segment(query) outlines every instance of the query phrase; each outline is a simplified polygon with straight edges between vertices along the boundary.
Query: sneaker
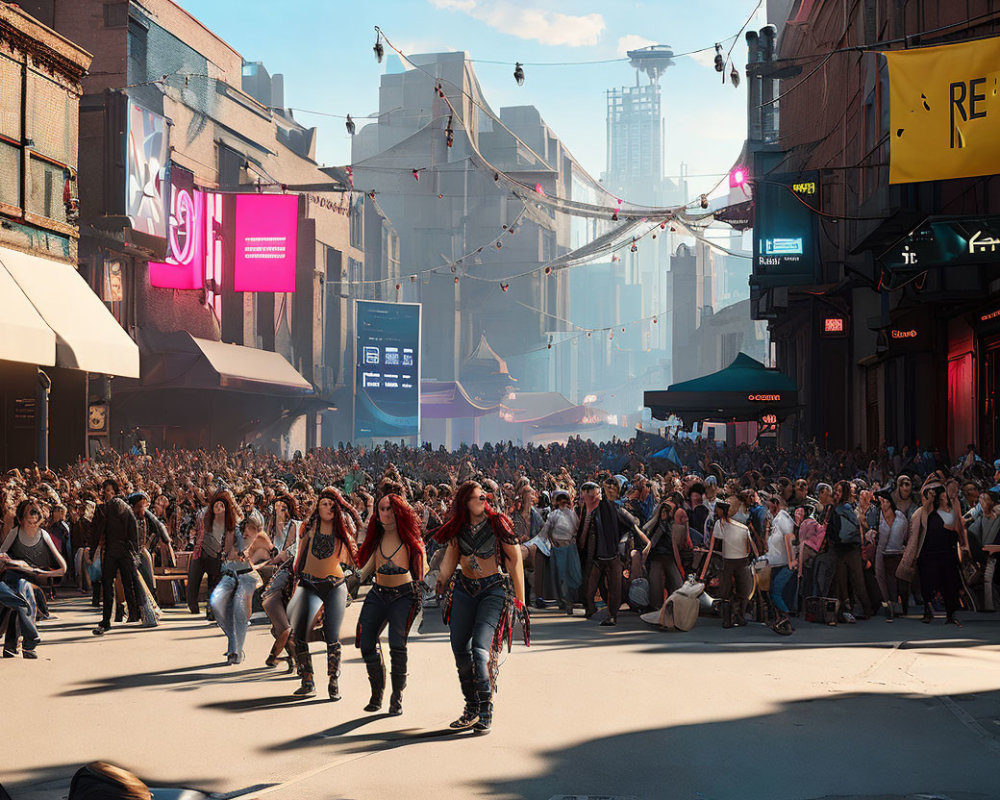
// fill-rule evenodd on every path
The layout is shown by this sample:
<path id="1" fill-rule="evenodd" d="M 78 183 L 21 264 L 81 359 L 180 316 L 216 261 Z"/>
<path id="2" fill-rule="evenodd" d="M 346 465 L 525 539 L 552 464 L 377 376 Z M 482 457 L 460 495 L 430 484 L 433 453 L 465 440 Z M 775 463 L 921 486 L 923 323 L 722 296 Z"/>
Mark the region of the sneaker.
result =
<path id="1" fill-rule="evenodd" d="M 599 626 L 605 626 L 607 627 L 616 625 L 616 620 L 612 618 L 608 618 L 601 622 Z"/>
<path id="2" fill-rule="evenodd" d="M 855 624 L 856 620 L 855 616 L 849 612 L 845 612 L 843 615 L 843 622 L 850 624 Z"/>
<path id="3" fill-rule="evenodd" d="M 33 649 L 22 649 L 22 657 L 25 659 L 37 659 L 38 657 L 37 652 Z"/>
<path id="4" fill-rule="evenodd" d="M 100 623 L 96 628 L 92 630 L 92 634 L 96 636 L 102 636 L 110 629 L 110 625 L 106 626 Z"/>

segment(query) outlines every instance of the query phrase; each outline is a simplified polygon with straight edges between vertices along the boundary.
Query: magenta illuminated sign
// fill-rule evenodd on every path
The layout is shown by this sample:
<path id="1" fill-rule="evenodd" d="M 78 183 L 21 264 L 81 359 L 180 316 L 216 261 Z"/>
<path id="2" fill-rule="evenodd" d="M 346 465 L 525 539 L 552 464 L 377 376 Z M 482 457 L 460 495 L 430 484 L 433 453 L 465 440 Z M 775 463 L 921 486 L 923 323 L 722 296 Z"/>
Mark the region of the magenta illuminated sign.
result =
<path id="1" fill-rule="evenodd" d="M 236 197 L 234 292 L 295 292 L 295 277 L 297 238 L 298 195 L 246 194 Z"/>
<path id="2" fill-rule="evenodd" d="M 195 188 L 193 173 L 173 164 L 170 171 L 170 210 L 167 229 L 168 244 L 166 261 L 162 263 L 151 262 L 149 266 L 150 282 L 153 287 L 173 289 L 200 289 L 204 284 L 205 250 L 205 194 Z"/>

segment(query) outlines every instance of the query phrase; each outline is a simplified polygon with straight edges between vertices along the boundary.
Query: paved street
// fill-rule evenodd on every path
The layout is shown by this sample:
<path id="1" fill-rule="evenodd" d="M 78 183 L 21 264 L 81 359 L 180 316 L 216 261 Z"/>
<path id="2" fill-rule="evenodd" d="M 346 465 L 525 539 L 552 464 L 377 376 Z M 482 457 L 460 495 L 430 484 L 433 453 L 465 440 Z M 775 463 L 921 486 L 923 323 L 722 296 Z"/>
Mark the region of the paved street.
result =
<path id="1" fill-rule="evenodd" d="M 627 613 L 616 630 L 553 612 L 536 613 L 532 648 L 517 647 L 503 668 L 493 735 L 479 738 L 444 731 L 462 707 L 445 631 L 436 611 L 428 611 L 422 635 L 412 639 L 410 687 L 401 719 L 362 713 L 369 687 L 349 634 L 341 702 L 291 700 L 295 681 L 261 666 L 271 640 L 263 623 L 252 626 L 247 644 L 248 660 L 239 667 L 223 666 L 224 641 L 218 629 L 177 610 L 166 610 L 166 623 L 154 631 L 117 628 L 99 641 L 88 632 L 96 614 L 82 598 L 57 603 L 57 618 L 44 625 L 39 661 L 4 660 L 5 720 L 33 721 L 4 743 L 2 782 L 15 800 L 63 797 L 74 768 L 98 757 L 128 766 L 150 782 L 184 783 L 223 792 L 267 784 L 252 796 L 280 800 L 476 797 L 542 800 L 566 794 L 659 798 L 802 798 L 936 794 L 956 800 L 1000 796 L 995 767 L 1000 751 L 1000 623 L 982 615 L 968 618 L 963 630 L 908 619 L 889 624 L 879 620 L 831 629 L 802 623 L 796 635 L 784 640 L 757 626 L 724 632 L 716 620 L 705 620 L 690 634 L 660 633 Z M 352 635 L 359 604 L 352 605 L 343 630 Z"/>

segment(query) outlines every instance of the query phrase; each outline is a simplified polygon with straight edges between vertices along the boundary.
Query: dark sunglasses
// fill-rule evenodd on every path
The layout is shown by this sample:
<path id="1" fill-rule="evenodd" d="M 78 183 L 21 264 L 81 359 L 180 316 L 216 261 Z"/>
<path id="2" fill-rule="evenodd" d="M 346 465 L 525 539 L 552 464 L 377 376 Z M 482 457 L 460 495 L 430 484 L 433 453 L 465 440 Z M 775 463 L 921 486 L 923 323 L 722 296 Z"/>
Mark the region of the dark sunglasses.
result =
<path id="1" fill-rule="evenodd" d="M 37 509 L 32 509 L 27 512 L 27 517 L 42 517 L 41 511 Z"/>
<path id="2" fill-rule="evenodd" d="M 482 502 L 487 502 L 488 500 L 488 496 L 484 494 L 482 494 L 472 498 Z"/>

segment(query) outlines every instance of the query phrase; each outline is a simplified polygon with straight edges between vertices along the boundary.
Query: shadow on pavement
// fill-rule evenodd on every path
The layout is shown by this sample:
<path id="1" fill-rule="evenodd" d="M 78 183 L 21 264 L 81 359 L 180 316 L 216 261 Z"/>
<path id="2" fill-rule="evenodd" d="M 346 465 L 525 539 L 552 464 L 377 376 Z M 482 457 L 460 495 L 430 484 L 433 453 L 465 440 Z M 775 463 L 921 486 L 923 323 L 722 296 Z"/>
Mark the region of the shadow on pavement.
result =
<path id="1" fill-rule="evenodd" d="M 998 797 L 995 770 L 986 768 L 1000 753 L 1000 740 L 967 710 L 971 707 L 994 717 L 1000 712 L 1000 691 L 942 698 L 926 695 L 854 693 L 780 704 L 772 714 L 662 727 L 587 740 L 571 747 L 540 752 L 544 764 L 526 775 L 513 763 L 508 777 L 494 781 L 468 783 L 468 796 L 522 800 L 568 795 L 626 796 L 644 800 L 680 798 L 799 800 L 824 797 L 897 796 L 920 792 L 927 798 Z M 499 718 L 495 726 L 521 724 L 515 719 Z M 660 690 L 671 691 L 668 683 Z"/>
<path id="2" fill-rule="evenodd" d="M 67 690 L 55 696 L 64 697 L 84 696 L 123 689 L 167 687 L 179 687 L 183 684 L 202 685 L 216 683 L 242 683 L 280 677 L 275 671 L 266 667 L 257 667 L 234 671 L 228 671 L 222 661 L 211 664 L 172 668 L 142 673 L 135 673 L 103 678 L 88 682 L 81 687 Z M 218 670 L 214 672 L 202 672 L 214 668 Z"/>

